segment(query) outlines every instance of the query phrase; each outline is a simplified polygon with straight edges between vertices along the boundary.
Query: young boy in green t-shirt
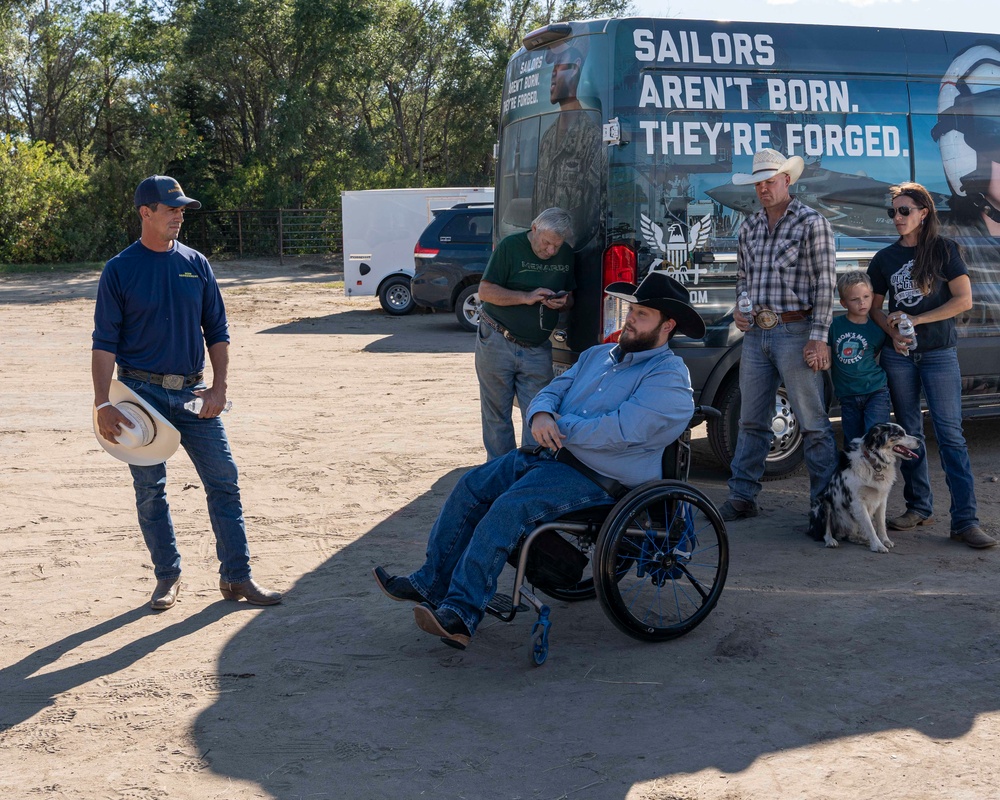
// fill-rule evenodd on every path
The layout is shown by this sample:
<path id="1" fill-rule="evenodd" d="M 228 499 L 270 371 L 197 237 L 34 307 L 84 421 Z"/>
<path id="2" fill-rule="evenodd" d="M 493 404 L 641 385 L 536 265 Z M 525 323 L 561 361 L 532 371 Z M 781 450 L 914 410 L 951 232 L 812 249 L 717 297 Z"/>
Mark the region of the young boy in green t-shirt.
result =
<path id="1" fill-rule="evenodd" d="M 886 375 L 875 359 L 887 339 L 885 333 L 869 316 L 873 298 L 872 284 L 868 276 L 864 271 L 851 271 L 840 276 L 837 282 L 841 305 L 848 311 L 845 315 L 835 317 L 830 327 L 828 341 L 832 351 L 831 372 L 835 392 L 840 402 L 844 446 L 847 450 L 853 440 L 864 436 L 872 425 L 889 421 L 890 402 Z"/>

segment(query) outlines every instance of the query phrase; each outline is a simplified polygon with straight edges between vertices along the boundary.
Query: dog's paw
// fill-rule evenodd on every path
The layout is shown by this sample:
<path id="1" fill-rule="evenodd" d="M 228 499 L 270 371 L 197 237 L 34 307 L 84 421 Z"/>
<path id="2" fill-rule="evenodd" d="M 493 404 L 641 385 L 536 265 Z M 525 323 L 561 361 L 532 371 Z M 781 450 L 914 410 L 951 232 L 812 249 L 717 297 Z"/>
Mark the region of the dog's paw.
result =
<path id="1" fill-rule="evenodd" d="M 884 545 L 888 548 L 893 548 L 894 546 L 894 542 L 893 542 L 887 538 L 885 538 L 881 540 L 883 544 Z"/>
<path id="2" fill-rule="evenodd" d="M 880 542 L 877 545 L 873 544 L 870 549 L 874 552 L 881 553 L 888 553 L 889 551 L 887 547 Z"/>
<path id="3" fill-rule="evenodd" d="M 839 543 L 836 539 L 828 536 L 825 540 L 825 546 L 828 548 L 835 548 L 839 547 Z"/>

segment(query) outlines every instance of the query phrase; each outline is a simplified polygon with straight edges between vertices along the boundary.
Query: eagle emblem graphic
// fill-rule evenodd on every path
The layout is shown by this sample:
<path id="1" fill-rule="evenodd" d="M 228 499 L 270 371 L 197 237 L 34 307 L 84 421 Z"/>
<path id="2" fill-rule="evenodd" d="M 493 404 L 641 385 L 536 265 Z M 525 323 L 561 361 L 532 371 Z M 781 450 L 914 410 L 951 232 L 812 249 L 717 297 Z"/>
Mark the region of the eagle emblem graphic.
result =
<path id="1" fill-rule="evenodd" d="M 644 214 L 640 214 L 640 229 L 645 242 L 653 252 L 659 255 L 651 264 L 650 269 L 657 269 L 663 264 L 663 270 L 671 275 L 682 279 L 687 278 L 690 272 L 687 267 L 688 259 L 692 251 L 698 249 L 706 249 L 712 235 L 713 221 L 711 216 L 704 216 L 689 226 L 688 236 L 685 240 L 682 224 L 678 222 L 669 223 L 666 236 L 663 229 Z M 698 283 L 698 270 L 694 270 L 694 284 Z"/>

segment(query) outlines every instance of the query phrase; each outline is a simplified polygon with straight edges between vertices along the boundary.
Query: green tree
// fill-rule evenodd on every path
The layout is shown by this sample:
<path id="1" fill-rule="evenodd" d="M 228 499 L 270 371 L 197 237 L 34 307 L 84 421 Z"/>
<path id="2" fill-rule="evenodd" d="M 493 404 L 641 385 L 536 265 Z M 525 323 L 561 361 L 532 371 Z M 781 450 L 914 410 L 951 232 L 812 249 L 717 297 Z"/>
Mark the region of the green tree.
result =
<path id="1" fill-rule="evenodd" d="M 5 101 L 11 122 L 16 119 L 18 128 L 32 141 L 45 141 L 54 145 L 63 143 L 74 107 L 74 96 L 87 77 L 85 50 L 86 38 L 80 27 L 83 10 L 78 1 L 39 0 L 35 2 L 19 3 L 12 8 L 15 24 L 4 50 L 3 76 Z"/>
<path id="2" fill-rule="evenodd" d="M 6 136 L 0 136 L 0 262 L 53 262 L 69 260 L 86 260 L 93 257 L 98 239 L 80 219 L 90 206 L 88 202 L 89 186 L 88 173 L 90 166 L 86 159 L 66 158 L 56 152 L 53 146 L 44 142 L 29 143 L 17 142 Z"/>
<path id="3" fill-rule="evenodd" d="M 356 34 L 372 19 L 369 7 L 354 0 L 182 0 L 182 12 L 188 21 L 184 57 L 191 76 L 178 99 L 189 109 L 193 124 L 211 138 L 210 169 L 231 177 L 224 196 L 235 204 L 297 207 L 326 199 L 316 164 L 337 170 L 350 150 L 355 131 L 340 124 L 343 74 L 353 55 Z"/>
<path id="4" fill-rule="evenodd" d="M 186 120 L 169 102 L 170 55 L 176 51 L 175 32 L 161 11 L 139 0 L 25 0 L 9 8 L 7 18 L 0 17 L 0 118 L 4 132 L 16 142 L 45 142 L 50 146 L 47 157 L 87 166 L 91 195 L 102 198 L 83 223 L 83 238 L 103 240 L 102 251 L 121 241 L 120 233 L 131 219 L 131 189 L 140 178 L 186 159 L 198 141 L 188 134 Z"/>
<path id="5" fill-rule="evenodd" d="M 454 47 L 455 37 L 444 3 L 440 0 L 381 0 L 376 8 L 378 23 L 365 30 L 350 76 L 351 90 L 357 103 L 360 123 L 364 125 L 368 139 L 381 143 L 385 159 L 382 168 L 371 178 L 374 185 L 424 184 L 432 174 L 439 135 L 440 88 L 445 63 Z"/>
<path id="6" fill-rule="evenodd" d="M 130 194 L 139 180 L 152 173 L 171 173 L 210 208 L 335 206 L 343 188 L 490 183 L 493 176 L 492 153 L 506 63 L 527 32 L 550 21 L 626 13 L 628 0 L 16 0 L 0 1 L 0 135 L 6 136 L 2 180 L 23 196 L 4 205 L 2 224 L 20 226 L 24 233 L 5 231 L 3 257 L 35 258 L 75 250 L 110 255 L 136 227 Z"/>
<path id="7" fill-rule="evenodd" d="M 90 77 L 80 103 L 88 110 L 80 115 L 87 127 L 80 131 L 80 146 L 91 144 L 99 159 L 122 159 L 135 156 L 136 140 L 146 129 L 141 120 L 149 110 L 148 97 L 162 85 L 158 79 L 166 69 L 168 56 L 179 44 L 176 30 L 155 17 L 148 5 L 140 0 L 98 0 L 81 21 L 87 35 Z M 136 99 L 143 105 L 134 105 Z"/>

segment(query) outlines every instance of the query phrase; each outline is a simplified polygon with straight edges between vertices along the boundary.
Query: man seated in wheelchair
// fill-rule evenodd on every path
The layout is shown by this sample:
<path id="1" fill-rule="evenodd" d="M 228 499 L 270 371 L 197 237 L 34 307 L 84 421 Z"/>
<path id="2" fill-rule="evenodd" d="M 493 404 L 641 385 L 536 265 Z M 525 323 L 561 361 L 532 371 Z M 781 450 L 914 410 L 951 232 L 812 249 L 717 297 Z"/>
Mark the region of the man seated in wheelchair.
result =
<path id="1" fill-rule="evenodd" d="M 417 626 L 453 647 L 464 649 L 483 617 L 509 554 L 536 525 L 588 507 L 614 504 L 616 488 L 633 487 L 661 477 L 661 452 L 684 432 L 695 410 L 688 368 L 669 346 L 669 339 L 678 331 L 694 339 L 705 336 L 705 324 L 690 304 L 687 289 L 662 272 L 650 272 L 639 285 L 624 282 L 610 283 L 605 292 L 631 304 L 618 344 L 598 345 L 582 353 L 578 362 L 539 393 L 527 410 L 531 431 L 540 447 L 514 450 L 465 474 L 449 495 L 431 531 L 423 567 L 408 576 L 391 576 L 380 566 L 373 570 L 380 589 L 393 600 L 418 603 L 413 612 Z"/>

